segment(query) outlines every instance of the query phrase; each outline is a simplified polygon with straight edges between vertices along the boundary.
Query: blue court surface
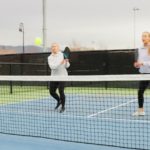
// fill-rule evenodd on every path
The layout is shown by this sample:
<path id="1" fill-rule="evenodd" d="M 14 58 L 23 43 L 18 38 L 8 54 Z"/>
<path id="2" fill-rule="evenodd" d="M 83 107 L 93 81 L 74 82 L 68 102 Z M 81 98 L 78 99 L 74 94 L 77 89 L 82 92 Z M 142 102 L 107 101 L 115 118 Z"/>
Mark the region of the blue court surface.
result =
<path id="1" fill-rule="evenodd" d="M 84 150 L 82 149 L 91 150 L 98 150 L 102 149 L 113 150 L 118 150 L 123 149 L 117 147 L 133 148 L 142 149 L 146 149 L 146 150 L 150 148 L 150 115 L 148 115 L 150 111 L 149 94 L 145 99 L 145 106 L 146 116 L 140 117 L 133 117 L 132 114 L 137 107 L 137 101 L 136 94 L 127 94 L 123 91 L 126 94 L 120 93 L 122 94 L 117 93 L 113 95 L 110 90 L 106 93 L 100 94 L 95 93 L 93 94 L 76 94 L 78 93 L 70 94 L 66 94 L 67 99 L 66 104 L 66 109 L 64 113 L 60 113 L 54 110 L 55 104 L 56 106 L 56 101 L 48 95 L 40 96 L 35 99 L 25 100 L 18 102 L 14 103 L 2 104 L 0 107 L 0 124 L 1 122 L 0 131 L 2 133 L 6 133 L 0 135 L 0 149 L 9 150 L 55 150 L 61 149 L 62 150 Z M 14 136 L 8 134 L 24 135 L 24 137 L 20 136 Z M 80 144 L 77 142 L 84 143 L 89 143 L 87 144 Z M 109 145 L 104 147 L 100 145 Z M 58 140 L 51 140 L 56 139 Z"/>
<path id="2" fill-rule="evenodd" d="M 95 145 L 85 144 L 76 143 L 70 142 L 66 142 L 54 140 L 44 139 L 40 138 L 26 137 L 18 136 L 8 135 L 0 134 L 0 149 L 3 150 L 127 150 L 124 148 L 111 147 Z M 129 148 L 128 150 L 130 150 Z"/>

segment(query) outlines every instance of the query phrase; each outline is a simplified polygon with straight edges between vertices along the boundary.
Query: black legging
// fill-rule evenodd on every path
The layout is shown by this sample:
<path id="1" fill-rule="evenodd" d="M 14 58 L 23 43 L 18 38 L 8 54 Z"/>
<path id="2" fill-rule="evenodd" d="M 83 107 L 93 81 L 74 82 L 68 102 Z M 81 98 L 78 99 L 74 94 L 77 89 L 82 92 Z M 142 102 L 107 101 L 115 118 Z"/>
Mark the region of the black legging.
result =
<path id="1" fill-rule="evenodd" d="M 144 100 L 144 93 L 149 84 L 149 81 L 140 81 L 139 84 L 138 96 L 138 100 L 139 108 L 143 108 Z"/>
<path id="2" fill-rule="evenodd" d="M 65 105 L 65 96 L 64 92 L 65 82 L 50 82 L 50 87 L 49 91 L 52 97 L 58 101 L 56 102 L 61 102 L 62 106 L 63 109 Z M 59 91 L 59 96 L 56 92 L 57 88 Z"/>

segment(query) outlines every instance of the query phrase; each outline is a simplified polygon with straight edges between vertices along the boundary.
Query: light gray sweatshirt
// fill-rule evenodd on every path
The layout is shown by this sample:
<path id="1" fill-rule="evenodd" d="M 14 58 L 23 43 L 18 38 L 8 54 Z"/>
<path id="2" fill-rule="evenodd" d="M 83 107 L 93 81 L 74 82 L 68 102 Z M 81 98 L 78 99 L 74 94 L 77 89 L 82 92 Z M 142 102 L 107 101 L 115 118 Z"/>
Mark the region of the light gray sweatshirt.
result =
<path id="1" fill-rule="evenodd" d="M 66 67 L 67 69 L 70 65 L 70 63 L 69 62 L 62 64 L 62 62 L 64 58 L 63 53 L 61 52 L 56 53 L 58 54 L 51 54 L 48 58 L 48 64 L 51 70 L 51 75 L 54 76 L 67 76 L 68 74 L 67 70 Z"/>
<path id="2" fill-rule="evenodd" d="M 142 65 L 139 69 L 140 74 L 141 73 L 150 73 L 150 55 L 148 53 L 148 49 L 146 47 L 142 47 L 138 49 L 138 61 L 143 63 L 143 67 Z"/>

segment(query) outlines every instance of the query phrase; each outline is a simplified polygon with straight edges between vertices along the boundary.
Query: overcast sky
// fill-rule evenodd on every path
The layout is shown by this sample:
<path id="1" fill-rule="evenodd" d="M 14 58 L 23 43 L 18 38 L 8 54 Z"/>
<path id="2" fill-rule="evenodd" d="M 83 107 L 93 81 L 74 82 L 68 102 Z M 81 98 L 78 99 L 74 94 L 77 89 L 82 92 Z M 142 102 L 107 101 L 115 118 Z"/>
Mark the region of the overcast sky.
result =
<path id="1" fill-rule="evenodd" d="M 94 45 L 99 48 L 115 49 L 124 48 L 133 48 L 134 44 L 133 15 L 133 8 L 136 7 L 140 9 L 140 10 L 136 12 L 136 47 L 142 44 L 140 40 L 141 33 L 144 31 L 150 31 L 150 0 L 47 0 L 47 43 L 48 47 L 52 42 L 58 42 L 62 45 L 68 45 L 74 41 L 79 42 L 82 46 L 87 45 L 89 46 Z M 18 31 L 19 23 L 23 21 L 25 28 L 25 45 L 33 45 L 35 37 L 42 37 L 42 0 L 0 0 L 0 45 L 21 45 L 22 41 L 22 34 Z"/>

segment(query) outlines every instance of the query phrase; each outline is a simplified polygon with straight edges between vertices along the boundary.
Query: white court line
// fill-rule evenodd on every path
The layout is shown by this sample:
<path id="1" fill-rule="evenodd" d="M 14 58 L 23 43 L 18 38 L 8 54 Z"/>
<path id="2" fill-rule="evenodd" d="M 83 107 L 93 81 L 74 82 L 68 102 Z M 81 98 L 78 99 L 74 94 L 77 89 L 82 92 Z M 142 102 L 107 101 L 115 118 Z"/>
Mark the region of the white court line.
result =
<path id="1" fill-rule="evenodd" d="M 129 104 L 136 101 L 137 100 L 133 100 L 126 103 L 123 103 L 114 107 L 109 108 L 98 112 L 90 115 L 87 117 L 93 117 L 99 115 L 97 114 L 102 114 L 108 111 L 110 111 L 119 107 L 121 107 Z"/>
<path id="2" fill-rule="evenodd" d="M 86 119 L 99 121 L 100 120 L 114 121 L 125 122 L 129 122 L 144 123 L 150 123 L 150 120 L 144 120 L 132 119 L 134 120 L 130 119 L 126 119 L 114 118 L 109 117 L 111 118 L 103 118 L 101 117 L 97 118 L 93 117 L 81 116 L 67 115 L 61 115 L 64 117 L 71 118 L 75 118 Z M 136 118 L 136 117 L 131 116 L 131 117 Z"/>

